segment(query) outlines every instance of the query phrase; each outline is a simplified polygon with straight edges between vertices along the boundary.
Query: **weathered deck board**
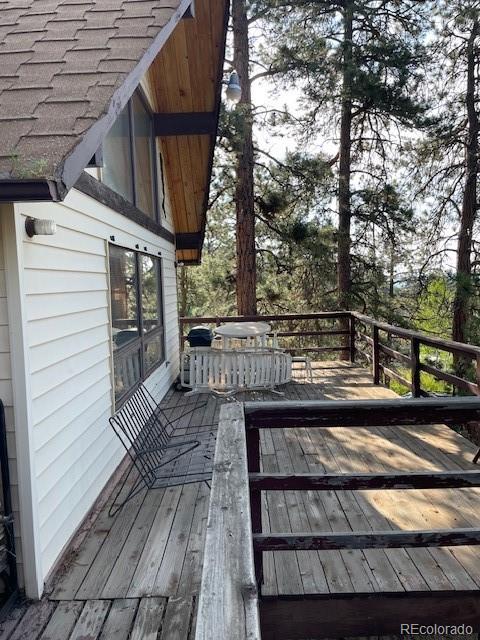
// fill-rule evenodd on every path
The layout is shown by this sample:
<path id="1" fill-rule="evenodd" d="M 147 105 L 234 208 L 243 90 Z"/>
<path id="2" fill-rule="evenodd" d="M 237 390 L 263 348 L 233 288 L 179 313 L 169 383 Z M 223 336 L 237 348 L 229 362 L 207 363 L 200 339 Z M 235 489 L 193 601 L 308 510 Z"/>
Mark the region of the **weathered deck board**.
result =
<path id="1" fill-rule="evenodd" d="M 169 537 L 171 528 L 182 492 L 182 487 L 168 487 L 163 495 L 163 498 L 157 511 L 148 537 L 146 541 L 135 570 L 127 595 L 132 598 L 136 594 L 141 595 L 153 595 L 153 587 L 160 563 L 162 562 L 165 550 Z"/>
<path id="2" fill-rule="evenodd" d="M 130 640 L 157 640 L 158 632 L 161 627 L 161 623 L 163 618 L 166 602 L 165 598 L 154 597 L 152 598 L 146 598 L 141 600 L 139 606 L 137 615 L 131 633 Z"/>
<path id="3" fill-rule="evenodd" d="M 89 637 L 96 638 L 100 635 L 103 624 L 108 614 L 111 603 L 107 600 L 90 600 L 86 602 L 74 628 L 68 640 L 84 640 Z"/>
<path id="4" fill-rule="evenodd" d="M 113 518 L 108 518 L 108 500 L 88 533 L 51 581 L 51 595 L 41 603 L 15 610 L 0 626 L 0 640 L 73 640 L 88 627 L 91 640 L 125 640 L 129 638 L 170 638 L 190 640 L 195 627 L 196 599 L 199 592 L 210 491 L 205 482 L 144 492 Z M 327 594 L 438 591 L 480 588 L 480 549 L 474 546 L 436 549 L 269 552 L 264 555 L 264 594 Z M 286 473 L 429 471 L 478 469 L 470 463 L 476 447 L 444 425 L 433 426 L 361 429 L 308 429 L 264 430 L 261 434 L 262 470 Z M 472 527 L 478 524 L 480 489 L 439 489 L 411 491 L 353 491 L 263 492 L 263 531 L 356 531 Z M 390 390 L 374 386 L 367 371 L 344 363 L 315 363 L 313 384 L 306 379 L 304 370 L 298 370 L 298 381 L 287 386 L 284 398 L 261 392 L 239 395 L 239 400 L 283 400 L 381 398 L 396 397 Z M 222 401 L 211 396 L 186 397 L 174 391 L 165 399 L 171 419 L 180 416 L 186 403 L 195 402 L 195 411 L 177 424 L 180 433 L 202 432 L 217 420 Z"/>
<path id="5" fill-rule="evenodd" d="M 113 601 L 112 605 L 109 612 L 102 630 L 99 640 L 107 640 L 111 639 L 120 640 L 128 640 L 130 636 L 130 630 L 137 611 L 138 601 L 135 599 L 119 599 Z M 64 638 L 69 636 L 63 636 Z"/>
<path id="6" fill-rule="evenodd" d="M 47 600 L 42 600 L 34 604 L 26 610 L 23 616 L 15 627 L 7 636 L 9 640 L 32 640 L 32 638 L 38 638 L 47 625 L 55 609 L 55 603 Z"/>
<path id="7" fill-rule="evenodd" d="M 79 601 L 65 601 L 59 602 L 39 640 L 62 640 L 69 637 L 79 617 L 83 607 L 83 603 Z"/>

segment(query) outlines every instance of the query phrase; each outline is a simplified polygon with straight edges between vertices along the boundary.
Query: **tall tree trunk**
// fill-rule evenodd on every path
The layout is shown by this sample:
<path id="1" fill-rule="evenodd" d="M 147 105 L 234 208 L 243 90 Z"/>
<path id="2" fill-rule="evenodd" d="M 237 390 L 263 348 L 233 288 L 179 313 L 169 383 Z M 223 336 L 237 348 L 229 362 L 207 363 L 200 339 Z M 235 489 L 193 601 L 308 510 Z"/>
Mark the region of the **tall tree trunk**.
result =
<path id="1" fill-rule="evenodd" d="M 392 302 L 394 295 L 394 288 L 395 266 L 395 246 L 394 242 L 392 242 L 390 250 L 389 274 L 389 297 Z"/>
<path id="2" fill-rule="evenodd" d="M 179 313 L 180 317 L 185 317 L 187 314 L 187 304 L 188 288 L 187 271 L 185 266 L 180 266 L 179 290 Z"/>
<path id="3" fill-rule="evenodd" d="M 338 238 L 338 254 L 337 275 L 338 301 L 340 308 L 348 309 L 351 303 L 350 299 L 351 293 L 351 259 L 350 255 L 351 243 L 350 233 L 351 219 L 351 194 L 350 190 L 351 174 L 351 144 L 352 104 L 351 97 L 353 77 L 352 75 L 353 55 L 352 41 L 353 35 L 353 4 L 350 0 L 346 0 L 344 11 L 343 74 L 343 80 L 341 106 L 339 172 L 338 195 L 338 211 L 339 215 Z"/>
<path id="4" fill-rule="evenodd" d="M 453 308 L 453 317 L 452 338 L 457 341 L 463 342 L 467 341 L 469 316 L 471 304 L 472 290 L 472 270 L 471 259 L 473 227 L 476 215 L 477 205 L 477 186 L 479 141 L 480 125 L 475 103 L 476 87 L 475 69 L 476 65 L 476 39 L 479 34 L 479 23 L 475 20 L 467 45 L 467 80 L 466 103 L 468 122 L 466 153 L 466 178 L 462 206 L 457 251 L 456 287 Z M 454 356 L 454 365 L 457 375 L 464 375 L 467 364 L 464 358 Z"/>
<path id="5" fill-rule="evenodd" d="M 253 171 L 254 167 L 254 156 L 252 132 L 252 119 L 251 98 L 249 74 L 249 53 L 248 24 L 245 0 L 233 0 L 232 7 L 232 17 L 234 52 L 233 63 L 239 77 L 242 95 L 237 109 L 241 109 L 243 124 L 241 134 L 242 138 L 236 160 L 236 184 L 235 193 L 236 215 L 236 283 L 237 311 L 239 315 L 255 315 L 257 311 L 256 296 L 256 259 L 255 236 L 254 191 Z"/>
<path id="6" fill-rule="evenodd" d="M 393 322 L 394 301 L 395 295 L 395 269 L 397 262 L 397 242 L 399 239 L 396 235 L 395 223 L 393 224 L 390 236 L 389 261 L 389 311 L 388 309 L 389 317 L 389 321 Z"/>

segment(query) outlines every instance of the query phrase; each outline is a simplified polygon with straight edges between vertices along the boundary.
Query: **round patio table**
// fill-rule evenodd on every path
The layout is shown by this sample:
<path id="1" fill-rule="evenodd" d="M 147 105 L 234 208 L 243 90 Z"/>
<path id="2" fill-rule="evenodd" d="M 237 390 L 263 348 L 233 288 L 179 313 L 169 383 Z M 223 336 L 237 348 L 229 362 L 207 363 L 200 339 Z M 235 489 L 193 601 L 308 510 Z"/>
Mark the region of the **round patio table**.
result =
<path id="1" fill-rule="evenodd" d="M 241 339 L 252 338 L 260 340 L 262 346 L 266 346 L 266 336 L 271 330 L 271 326 L 264 322 L 230 322 L 215 328 L 214 333 L 222 337 L 224 348 L 228 348 L 229 340 L 234 339 Z"/>

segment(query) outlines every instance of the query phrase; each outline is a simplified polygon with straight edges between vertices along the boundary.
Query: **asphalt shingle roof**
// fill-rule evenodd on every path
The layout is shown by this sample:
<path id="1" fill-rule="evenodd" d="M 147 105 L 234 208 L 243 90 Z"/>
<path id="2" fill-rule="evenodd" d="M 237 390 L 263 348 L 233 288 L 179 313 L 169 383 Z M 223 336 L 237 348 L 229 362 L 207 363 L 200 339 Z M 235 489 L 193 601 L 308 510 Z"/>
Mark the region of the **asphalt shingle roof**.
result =
<path id="1" fill-rule="evenodd" d="M 56 181 L 60 197 L 75 183 L 82 162 L 86 165 L 101 140 L 155 56 L 192 0 L 0 0 L 0 179 L 47 179 Z"/>

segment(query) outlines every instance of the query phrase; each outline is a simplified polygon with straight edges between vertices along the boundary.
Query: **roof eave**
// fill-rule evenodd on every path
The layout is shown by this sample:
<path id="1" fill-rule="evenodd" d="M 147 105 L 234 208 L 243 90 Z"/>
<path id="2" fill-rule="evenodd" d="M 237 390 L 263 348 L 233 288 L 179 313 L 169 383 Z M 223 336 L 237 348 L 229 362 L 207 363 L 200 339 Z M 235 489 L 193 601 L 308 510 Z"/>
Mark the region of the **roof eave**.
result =
<path id="1" fill-rule="evenodd" d="M 204 240 L 206 230 L 207 214 L 209 207 L 209 202 L 211 182 L 213 170 L 214 156 L 218 133 L 220 120 L 221 102 L 223 71 L 223 65 L 222 63 L 216 82 L 215 113 L 215 130 L 210 142 L 210 152 L 208 174 L 208 178 L 203 205 L 203 215 L 202 226 L 200 230 L 201 237 L 198 248 L 198 258 L 190 264 L 201 264 Z M 225 5 L 223 40 L 220 54 L 222 62 L 225 58 L 226 46 L 228 25 L 230 12 L 230 6 L 231 0 L 228 0 Z"/>
<path id="2" fill-rule="evenodd" d="M 64 187 L 63 198 L 76 182 L 90 159 L 98 148 L 106 134 L 113 124 L 117 116 L 125 106 L 140 82 L 142 77 L 150 66 L 154 59 L 170 36 L 190 5 L 193 0 L 181 0 L 179 5 L 165 25 L 153 40 L 135 67 L 126 77 L 113 95 L 105 113 L 97 122 L 86 131 L 82 139 L 64 160 L 57 170 L 59 181 Z"/>

